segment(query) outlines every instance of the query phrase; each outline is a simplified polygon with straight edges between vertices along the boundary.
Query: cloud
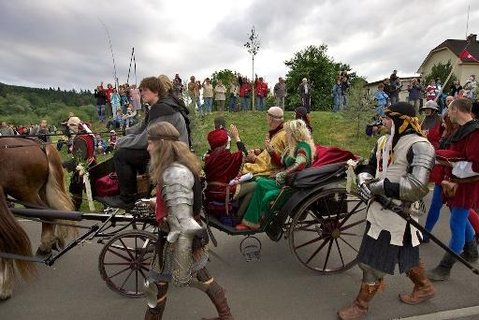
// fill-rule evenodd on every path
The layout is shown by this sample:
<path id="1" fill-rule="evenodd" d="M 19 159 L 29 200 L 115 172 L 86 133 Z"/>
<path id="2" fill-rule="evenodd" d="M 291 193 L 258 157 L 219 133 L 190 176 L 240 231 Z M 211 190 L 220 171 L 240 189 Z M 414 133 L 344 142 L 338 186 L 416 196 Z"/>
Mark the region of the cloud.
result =
<path id="1" fill-rule="evenodd" d="M 178 72 L 186 80 L 191 74 L 203 79 L 219 69 L 227 68 L 251 76 L 251 57 L 243 46 L 247 39 L 251 26 L 255 26 L 261 40 L 260 50 L 255 59 L 255 70 L 271 84 L 288 71 L 283 63 L 308 45 L 328 44 L 328 52 L 336 61 L 349 64 L 354 71 L 372 81 L 388 76 L 393 69 L 398 69 L 400 75 L 413 75 L 429 51 L 447 38 L 465 38 L 467 1 L 438 0 L 433 3 L 417 1 L 409 3 L 397 0 L 332 1 L 248 0 L 244 1 L 218 0 L 189 2 L 140 0 L 134 1 L 59 1 L 49 0 L 35 1 L 0 1 L 0 36 L 2 43 L 0 50 L 0 82 L 40 87 L 93 88 L 101 81 L 113 82 L 113 65 L 106 30 L 110 33 L 119 81 L 126 82 L 132 47 L 136 47 L 137 78 L 161 74 L 173 75 Z M 470 8 L 469 33 L 478 31 L 479 10 L 475 4 Z"/>

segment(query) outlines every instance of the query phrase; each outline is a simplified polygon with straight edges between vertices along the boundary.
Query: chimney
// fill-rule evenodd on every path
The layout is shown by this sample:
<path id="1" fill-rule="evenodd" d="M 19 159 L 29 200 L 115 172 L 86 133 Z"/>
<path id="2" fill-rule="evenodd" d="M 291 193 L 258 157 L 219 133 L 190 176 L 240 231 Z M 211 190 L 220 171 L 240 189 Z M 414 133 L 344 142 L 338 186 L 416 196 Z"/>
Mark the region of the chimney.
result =
<path id="1" fill-rule="evenodd" d="M 477 34 L 472 34 L 472 33 L 468 36 L 467 37 L 467 42 L 477 42 Z"/>

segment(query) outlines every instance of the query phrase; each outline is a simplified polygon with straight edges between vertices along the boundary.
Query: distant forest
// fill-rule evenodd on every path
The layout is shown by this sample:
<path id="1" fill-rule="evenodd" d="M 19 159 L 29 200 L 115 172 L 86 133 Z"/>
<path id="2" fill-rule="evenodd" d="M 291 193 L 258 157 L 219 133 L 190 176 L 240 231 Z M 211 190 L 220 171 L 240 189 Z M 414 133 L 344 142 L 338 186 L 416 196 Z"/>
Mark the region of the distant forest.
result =
<path id="1" fill-rule="evenodd" d="M 69 112 L 73 112 L 83 120 L 90 121 L 94 119 L 95 113 L 95 100 L 92 93 L 88 90 L 77 91 L 73 90 L 68 91 L 64 90 L 51 88 L 48 89 L 17 86 L 0 83 L 0 121 L 18 125 L 22 125 L 30 123 L 38 123 L 41 119 L 45 119 L 51 124 L 57 124 L 67 118 Z"/>

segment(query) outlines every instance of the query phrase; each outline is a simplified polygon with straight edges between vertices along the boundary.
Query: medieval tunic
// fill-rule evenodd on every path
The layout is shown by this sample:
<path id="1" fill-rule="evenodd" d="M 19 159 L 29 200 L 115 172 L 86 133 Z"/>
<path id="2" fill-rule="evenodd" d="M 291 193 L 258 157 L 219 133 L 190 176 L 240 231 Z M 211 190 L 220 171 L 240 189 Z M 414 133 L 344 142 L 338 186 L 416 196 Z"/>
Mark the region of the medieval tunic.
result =
<path id="1" fill-rule="evenodd" d="M 399 263 L 399 269 L 401 273 L 406 271 L 418 264 L 419 254 L 418 246 L 420 242 L 418 238 L 419 231 L 413 227 L 397 214 L 390 210 L 384 208 L 379 202 L 371 200 L 368 207 L 367 216 L 367 225 L 366 232 L 358 256 L 358 261 L 386 273 L 393 274 L 396 263 Z M 423 141 L 427 142 L 426 138 L 413 134 L 408 134 L 401 137 L 390 153 L 386 148 L 388 136 L 384 136 L 379 139 L 377 144 L 375 157 L 376 161 L 376 178 L 384 179 L 386 178 L 393 183 L 399 183 L 401 178 L 408 172 L 409 164 L 408 155 L 409 151 L 414 143 Z M 403 201 L 393 198 L 393 202 L 400 205 Z M 417 221 L 417 216 L 412 218 Z"/>
<path id="2" fill-rule="evenodd" d="M 242 173 L 245 174 L 250 172 L 256 175 L 269 175 L 274 171 L 280 168 L 280 167 L 271 161 L 271 157 L 267 150 L 263 150 L 256 158 L 254 163 L 247 163 L 243 166 Z M 275 130 L 269 131 L 269 135 L 271 142 L 272 146 L 276 152 L 282 154 L 285 149 L 286 145 L 286 133 L 282 126 Z"/>
<path id="3" fill-rule="evenodd" d="M 226 149 L 222 148 L 216 148 L 216 149 L 207 154 L 205 158 L 205 164 L 204 169 L 206 177 L 207 187 L 205 194 L 207 202 L 214 201 L 225 201 L 227 184 L 238 175 L 240 169 L 243 162 L 243 151 L 238 151 L 233 153 Z M 235 191 L 235 186 L 232 186 L 229 191 L 232 196 Z"/>
<path id="4" fill-rule="evenodd" d="M 449 150 L 455 151 L 462 158 L 466 161 L 472 162 L 472 171 L 479 173 L 479 122 L 476 120 L 472 120 L 459 128 L 450 139 L 451 144 Z M 459 183 L 457 190 L 453 198 L 446 198 L 445 201 L 449 207 L 457 207 L 470 209 L 471 208 L 479 208 L 479 181 L 472 181 L 474 182 Z M 454 178 L 451 171 L 451 168 L 445 168 L 445 179 Z"/>

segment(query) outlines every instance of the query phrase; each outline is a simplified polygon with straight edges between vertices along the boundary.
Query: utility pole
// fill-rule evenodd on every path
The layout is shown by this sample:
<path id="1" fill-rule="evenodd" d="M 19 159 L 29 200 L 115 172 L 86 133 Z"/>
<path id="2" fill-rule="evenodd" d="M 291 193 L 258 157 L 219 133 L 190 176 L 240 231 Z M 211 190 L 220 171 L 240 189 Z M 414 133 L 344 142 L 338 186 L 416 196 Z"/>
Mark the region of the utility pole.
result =
<path id="1" fill-rule="evenodd" d="M 255 82 L 254 63 L 254 59 L 260 48 L 260 41 L 258 35 L 255 30 L 255 26 L 252 26 L 250 36 L 249 34 L 248 42 L 243 45 L 248 49 L 248 53 L 251 54 L 252 62 L 252 110 L 255 110 Z"/>

